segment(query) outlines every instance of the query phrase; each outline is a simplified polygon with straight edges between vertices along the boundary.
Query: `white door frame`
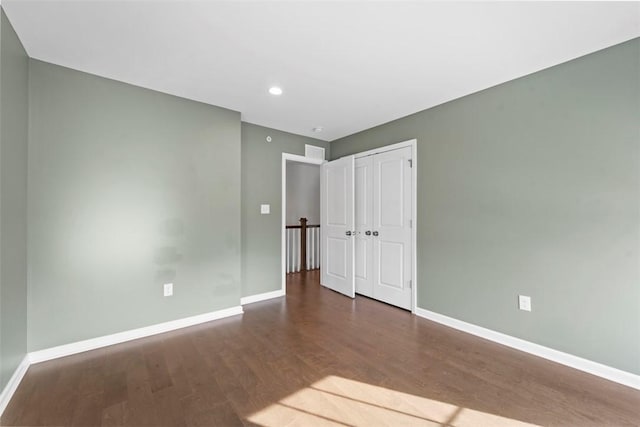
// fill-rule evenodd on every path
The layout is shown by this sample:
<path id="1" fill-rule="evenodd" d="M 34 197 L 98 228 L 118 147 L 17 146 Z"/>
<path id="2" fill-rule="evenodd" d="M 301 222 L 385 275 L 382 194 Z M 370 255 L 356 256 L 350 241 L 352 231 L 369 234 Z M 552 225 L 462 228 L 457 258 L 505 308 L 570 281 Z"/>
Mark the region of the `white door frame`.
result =
<path id="1" fill-rule="evenodd" d="M 412 295 L 411 312 L 415 314 L 417 303 L 417 289 L 418 285 L 417 280 L 417 170 L 418 166 L 417 157 L 417 139 L 413 139 L 354 154 L 355 159 L 406 147 L 411 147 L 411 154 L 412 164 L 411 172 L 412 192 L 411 196 L 412 200 L 412 222 L 411 227 L 412 267 L 411 276 Z"/>
<path id="2" fill-rule="evenodd" d="M 320 165 L 327 161 L 326 160 L 307 157 L 283 152 L 282 155 L 282 177 L 281 181 L 282 185 L 281 190 L 281 243 L 281 285 L 282 295 L 286 295 L 286 213 L 286 192 L 287 162 L 293 162 Z"/>

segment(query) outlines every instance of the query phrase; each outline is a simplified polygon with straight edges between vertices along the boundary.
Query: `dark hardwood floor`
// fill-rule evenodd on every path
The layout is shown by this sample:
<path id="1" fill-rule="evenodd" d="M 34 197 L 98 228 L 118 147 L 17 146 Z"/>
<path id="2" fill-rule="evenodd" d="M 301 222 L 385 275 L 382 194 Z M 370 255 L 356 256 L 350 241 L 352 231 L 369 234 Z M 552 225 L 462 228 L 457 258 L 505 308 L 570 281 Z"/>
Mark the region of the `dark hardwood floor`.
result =
<path id="1" fill-rule="evenodd" d="M 0 421 L 2 425 L 59 426 L 126 426 L 341 425 L 432 425 L 481 426 L 534 424 L 579 426 L 640 425 L 640 392 L 419 318 L 405 311 L 359 296 L 354 301 L 318 286 L 318 272 L 290 275 L 287 297 L 244 306 L 246 314 L 31 366 Z"/>

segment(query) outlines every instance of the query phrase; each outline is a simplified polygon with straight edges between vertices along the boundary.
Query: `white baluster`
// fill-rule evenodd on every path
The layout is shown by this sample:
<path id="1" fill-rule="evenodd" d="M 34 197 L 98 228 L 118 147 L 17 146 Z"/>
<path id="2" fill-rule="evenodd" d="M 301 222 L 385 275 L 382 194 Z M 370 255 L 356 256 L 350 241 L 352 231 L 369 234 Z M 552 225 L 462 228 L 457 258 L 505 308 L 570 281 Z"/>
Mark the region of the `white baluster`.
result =
<path id="1" fill-rule="evenodd" d="M 319 254 L 317 250 L 318 232 L 319 228 L 314 228 L 314 250 L 313 248 L 314 254 L 314 269 L 317 269 L 318 267 L 318 262 Z"/>
<path id="2" fill-rule="evenodd" d="M 294 272 L 294 265 L 293 261 L 294 253 L 294 240 L 293 242 L 294 236 L 294 229 L 290 229 L 289 243 L 290 251 L 289 263 L 290 265 L 290 272 Z"/>
<path id="3" fill-rule="evenodd" d="M 309 228 L 308 230 L 307 245 L 307 269 L 309 270 L 313 269 L 312 260 L 313 260 L 312 247 L 312 242 L 313 228 Z"/>
<path id="4" fill-rule="evenodd" d="M 294 229 L 293 249 L 294 255 L 293 259 L 294 267 L 293 271 L 298 273 L 299 269 L 299 229 Z"/>
<path id="5" fill-rule="evenodd" d="M 291 232 L 290 234 L 290 229 L 286 229 L 286 233 L 285 237 L 286 241 L 286 272 L 289 273 L 291 272 L 291 264 L 290 260 L 291 256 L 291 249 L 290 238 Z"/>

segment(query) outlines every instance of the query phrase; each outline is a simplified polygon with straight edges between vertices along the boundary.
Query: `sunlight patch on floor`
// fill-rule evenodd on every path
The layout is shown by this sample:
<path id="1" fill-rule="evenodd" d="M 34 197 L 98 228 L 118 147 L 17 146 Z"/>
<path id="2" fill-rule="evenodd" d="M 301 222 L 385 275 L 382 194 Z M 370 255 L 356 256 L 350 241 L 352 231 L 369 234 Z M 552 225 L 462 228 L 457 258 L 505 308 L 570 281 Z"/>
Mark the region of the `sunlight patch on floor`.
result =
<path id="1" fill-rule="evenodd" d="M 475 426 L 533 426 L 531 424 L 446 403 L 389 389 L 335 376 L 329 376 L 280 400 L 248 417 L 249 421 L 266 427 L 293 426 L 347 425 L 364 426 L 380 425 L 393 426 L 454 426 L 458 427 Z"/>

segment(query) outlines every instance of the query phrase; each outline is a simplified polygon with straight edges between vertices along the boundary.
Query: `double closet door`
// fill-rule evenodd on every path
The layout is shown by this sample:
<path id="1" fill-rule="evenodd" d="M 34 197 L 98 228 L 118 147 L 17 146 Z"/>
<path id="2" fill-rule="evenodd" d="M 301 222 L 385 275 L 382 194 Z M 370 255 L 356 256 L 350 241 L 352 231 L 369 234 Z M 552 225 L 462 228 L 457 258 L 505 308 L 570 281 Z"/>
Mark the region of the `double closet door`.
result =
<path id="1" fill-rule="evenodd" d="M 353 298 L 358 293 L 408 310 L 412 309 L 412 187 L 412 173 L 411 146 L 364 156 L 349 156 L 321 165 L 321 285 Z"/>
<path id="2" fill-rule="evenodd" d="M 405 309 L 411 310 L 412 295 L 411 284 L 412 270 L 412 234 L 411 147 L 407 147 L 355 159 L 354 171 L 355 203 L 354 209 L 355 241 L 354 259 L 355 292 Z"/>

